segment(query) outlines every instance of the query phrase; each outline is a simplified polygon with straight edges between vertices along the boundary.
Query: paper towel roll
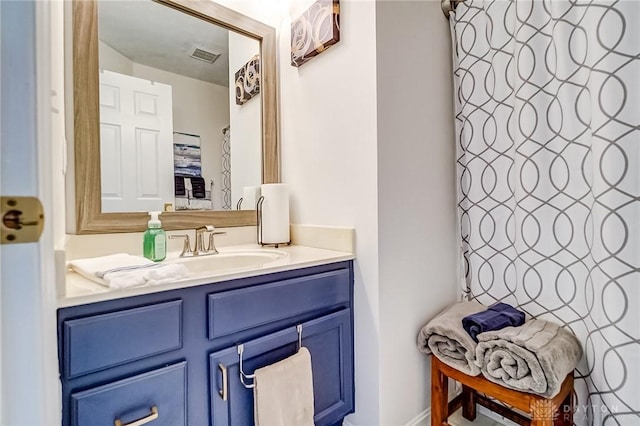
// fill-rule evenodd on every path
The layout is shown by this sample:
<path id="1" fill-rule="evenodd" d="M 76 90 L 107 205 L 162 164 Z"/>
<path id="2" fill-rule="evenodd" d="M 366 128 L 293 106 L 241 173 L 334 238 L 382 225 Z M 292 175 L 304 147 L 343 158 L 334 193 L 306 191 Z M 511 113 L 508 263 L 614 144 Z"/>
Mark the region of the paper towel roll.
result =
<path id="1" fill-rule="evenodd" d="M 258 200 L 261 195 L 261 186 L 244 186 L 243 189 L 243 200 L 241 206 L 241 210 L 256 210 L 256 205 Z"/>
<path id="2" fill-rule="evenodd" d="M 262 243 L 269 244 L 273 244 L 286 243 L 290 241 L 289 226 L 289 189 L 287 184 L 263 184 L 261 190 L 264 200 L 262 206 Z"/>

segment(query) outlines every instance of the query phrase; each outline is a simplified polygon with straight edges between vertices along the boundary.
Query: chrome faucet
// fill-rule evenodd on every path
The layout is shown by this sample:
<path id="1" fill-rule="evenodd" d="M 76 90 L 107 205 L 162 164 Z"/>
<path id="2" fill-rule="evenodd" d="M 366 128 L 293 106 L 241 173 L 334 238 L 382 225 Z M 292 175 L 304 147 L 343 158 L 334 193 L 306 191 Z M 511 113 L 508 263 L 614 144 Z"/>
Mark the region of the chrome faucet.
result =
<path id="1" fill-rule="evenodd" d="M 189 235 L 185 234 L 181 234 L 179 235 L 171 235 L 170 234 L 169 239 L 175 239 L 182 238 L 184 241 L 182 252 L 180 253 L 179 257 L 187 257 L 194 256 L 194 254 L 191 248 Z"/>
<path id="2" fill-rule="evenodd" d="M 223 235 L 227 232 L 215 231 L 214 225 L 207 225 L 196 228 L 195 233 L 195 246 L 192 251 L 190 241 L 188 234 L 172 235 L 168 238 L 173 239 L 181 238 L 184 239 L 183 249 L 179 256 L 180 257 L 202 256 L 218 254 L 218 251 L 215 246 L 214 239 L 214 235 Z M 208 232 L 209 234 L 208 246 L 205 246 L 204 239 L 204 234 Z"/>
<path id="3" fill-rule="evenodd" d="M 214 236 L 217 235 L 224 235 L 227 233 L 223 231 L 216 231 L 214 226 L 211 225 L 209 230 L 208 228 L 207 230 L 209 233 L 209 239 L 207 249 L 207 254 L 217 254 L 219 253 L 216 247 L 215 248 Z"/>
<path id="4" fill-rule="evenodd" d="M 203 233 L 208 232 L 213 233 L 215 229 L 213 225 L 205 225 L 195 229 L 195 243 L 194 254 L 195 256 L 209 254 L 215 254 L 213 253 L 209 253 L 209 247 L 205 248 L 204 242 L 204 238 Z"/>

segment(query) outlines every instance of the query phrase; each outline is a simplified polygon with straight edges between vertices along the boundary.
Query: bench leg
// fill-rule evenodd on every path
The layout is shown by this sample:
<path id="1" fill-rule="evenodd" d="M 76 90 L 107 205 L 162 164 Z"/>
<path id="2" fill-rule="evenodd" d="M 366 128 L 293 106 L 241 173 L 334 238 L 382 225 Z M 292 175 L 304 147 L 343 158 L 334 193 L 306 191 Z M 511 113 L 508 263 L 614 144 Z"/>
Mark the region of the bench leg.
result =
<path id="1" fill-rule="evenodd" d="M 557 413 L 557 408 L 552 401 L 547 399 L 537 398 L 532 403 L 530 407 L 531 421 L 531 426 L 554 426 L 554 419 Z"/>
<path id="2" fill-rule="evenodd" d="M 439 369 L 436 363 L 432 357 L 431 382 L 431 426 L 440 426 L 446 423 L 448 416 L 448 379 Z"/>
<path id="3" fill-rule="evenodd" d="M 573 417 L 574 407 L 573 398 L 573 394 L 571 391 L 564 400 L 558 409 L 557 415 L 554 420 L 554 426 L 573 426 Z"/>
<path id="4" fill-rule="evenodd" d="M 462 414 L 464 418 L 471 421 L 475 420 L 476 416 L 476 394 L 475 390 L 464 385 L 462 387 Z"/>

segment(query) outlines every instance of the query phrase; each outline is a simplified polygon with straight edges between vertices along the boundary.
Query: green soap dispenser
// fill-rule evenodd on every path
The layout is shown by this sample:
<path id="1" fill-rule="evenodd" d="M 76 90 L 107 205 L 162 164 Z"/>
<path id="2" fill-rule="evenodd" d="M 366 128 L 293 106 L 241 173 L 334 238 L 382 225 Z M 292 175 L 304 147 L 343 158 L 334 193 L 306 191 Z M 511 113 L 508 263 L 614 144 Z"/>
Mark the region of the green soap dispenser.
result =
<path id="1" fill-rule="evenodd" d="M 158 211 L 149 212 L 151 218 L 148 222 L 148 229 L 144 232 L 143 241 L 143 251 L 144 257 L 156 262 L 163 261 L 166 257 L 166 232 L 161 227 L 161 223 L 158 217 L 162 213 Z"/>

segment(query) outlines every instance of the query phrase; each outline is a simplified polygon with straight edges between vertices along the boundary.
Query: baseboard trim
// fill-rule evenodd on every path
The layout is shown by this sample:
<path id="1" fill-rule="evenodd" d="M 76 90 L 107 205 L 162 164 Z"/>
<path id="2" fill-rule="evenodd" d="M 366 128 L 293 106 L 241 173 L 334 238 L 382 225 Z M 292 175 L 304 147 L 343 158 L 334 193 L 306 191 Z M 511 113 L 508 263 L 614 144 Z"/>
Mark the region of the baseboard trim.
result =
<path id="1" fill-rule="evenodd" d="M 483 406 L 478 405 L 477 410 L 478 408 L 478 413 L 499 423 L 506 426 L 513 425 L 517 425 L 517 424 L 494 412 Z"/>
<path id="2" fill-rule="evenodd" d="M 427 409 L 420 413 L 406 424 L 406 426 L 428 426 L 430 423 L 431 408 L 427 408 Z"/>
<path id="3" fill-rule="evenodd" d="M 430 419 L 431 409 L 427 407 L 427 409 L 420 413 L 406 424 L 405 426 L 430 426 Z M 355 426 L 346 420 L 343 421 L 343 426 Z"/>

